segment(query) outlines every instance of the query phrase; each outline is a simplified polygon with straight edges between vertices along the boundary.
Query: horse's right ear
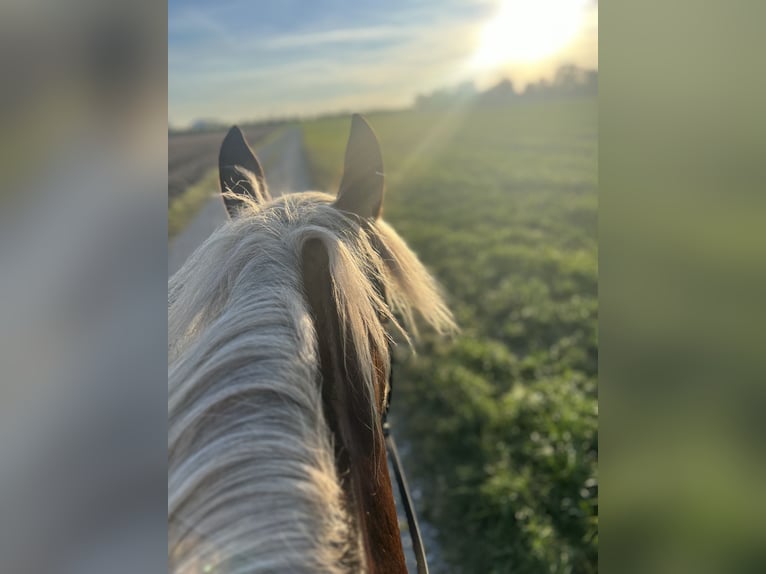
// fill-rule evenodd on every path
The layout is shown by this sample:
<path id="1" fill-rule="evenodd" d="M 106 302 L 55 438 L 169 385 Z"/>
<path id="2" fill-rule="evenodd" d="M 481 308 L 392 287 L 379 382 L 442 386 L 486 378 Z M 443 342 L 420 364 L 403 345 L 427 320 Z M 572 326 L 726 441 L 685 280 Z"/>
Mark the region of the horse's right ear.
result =
<path id="1" fill-rule="evenodd" d="M 351 130 L 346 149 L 344 169 L 335 205 L 339 210 L 352 213 L 364 219 L 377 219 L 381 213 L 384 194 L 384 174 L 382 157 L 377 137 L 365 119 L 360 114 L 353 114 L 352 119 Z"/>
<path id="2" fill-rule="evenodd" d="M 230 217 L 235 217 L 241 205 L 235 198 L 225 196 L 226 192 L 247 196 L 259 203 L 269 201 L 271 198 L 267 188 L 263 170 L 254 153 L 248 144 L 242 132 L 237 126 L 233 126 L 228 132 L 221 145 L 219 156 L 219 182 L 225 205 Z"/>

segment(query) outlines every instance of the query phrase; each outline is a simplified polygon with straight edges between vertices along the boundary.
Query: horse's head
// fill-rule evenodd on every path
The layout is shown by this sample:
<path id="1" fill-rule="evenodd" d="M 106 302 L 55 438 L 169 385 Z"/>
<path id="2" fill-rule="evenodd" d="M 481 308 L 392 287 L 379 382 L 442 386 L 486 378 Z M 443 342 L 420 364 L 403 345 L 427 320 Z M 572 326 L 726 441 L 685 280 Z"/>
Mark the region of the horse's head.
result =
<path id="1" fill-rule="evenodd" d="M 249 218 L 251 226 L 258 222 L 289 235 L 296 229 L 314 229 L 303 235 L 301 257 L 303 292 L 314 323 L 319 362 L 322 408 L 333 439 L 338 476 L 342 478 L 347 507 L 363 541 L 368 570 L 384 572 L 406 571 L 393 496 L 389 479 L 381 422 L 387 396 L 390 364 L 387 323 L 396 324 L 386 298 L 386 286 L 402 270 L 388 246 L 380 222 L 384 193 L 383 161 L 376 136 L 362 116 L 354 115 L 346 151 L 344 171 L 336 199 L 316 194 L 289 196 L 274 200 L 270 197 L 263 169 L 237 127 L 232 128 L 222 144 L 219 161 L 220 180 L 226 206 L 232 218 Z M 287 224 L 274 226 L 275 219 Z"/>
<path id="2" fill-rule="evenodd" d="M 271 198 L 262 167 L 237 127 L 231 129 L 223 142 L 219 158 L 220 184 L 231 221 L 213 235 L 172 279 L 170 284 L 169 339 L 184 341 L 170 384 L 171 464 L 174 469 L 198 455 L 206 442 L 221 434 L 222 419 L 189 415 L 203 410 L 194 403 L 217 392 L 205 412 L 217 412 L 225 396 L 229 428 L 237 436 L 254 434 L 247 448 L 258 453 L 242 457 L 242 472 L 248 476 L 263 471 L 262 481 L 274 480 L 263 460 L 271 455 L 258 449 L 258 428 L 273 434 L 286 425 L 285 413 L 295 412 L 306 421 L 293 421 L 290 432 L 301 433 L 307 461 L 301 468 L 314 478 L 296 479 L 303 486 L 310 480 L 313 496 L 332 500 L 337 489 L 345 526 L 323 518 L 328 509 L 313 511 L 316 524 L 332 524 L 331 531 L 349 531 L 345 538 L 326 533 L 342 551 L 337 571 L 406 572 L 381 423 L 386 402 L 390 364 L 391 329 L 413 334 L 415 313 L 439 330 L 452 328 L 453 322 L 432 278 L 400 237 L 381 218 L 384 193 L 383 164 L 377 138 L 364 119 L 354 116 L 345 156 L 345 165 L 337 197 L 312 191 Z M 223 454 L 211 448 L 208 473 L 195 484 L 207 485 L 209 499 L 246 500 L 243 484 L 215 471 Z M 200 488 L 177 498 L 179 507 L 186 504 L 186 516 L 205 518 L 202 508 L 186 502 L 204 495 Z M 250 516 L 270 507 L 265 499 L 248 497 Z M 297 492 L 304 506 L 314 508 L 310 499 Z M 334 487 L 318 476 L 336 476 Z M 247 402 L 231 401 L 247 392 Z M 290 517 L 281 514 L 273 517 L 282 523 Z M 221 359 L 203 362 L 213 352 Z M 280 430 L 283 446 L 291 440 Z M 333 472 L 325 471 L 323 455 Z M 276 545 L 282 537 L 267 536 Z M 237 513 L 246 511 L 241 501 Z M 241 496 L 231 490 L 243 488 Z"/>

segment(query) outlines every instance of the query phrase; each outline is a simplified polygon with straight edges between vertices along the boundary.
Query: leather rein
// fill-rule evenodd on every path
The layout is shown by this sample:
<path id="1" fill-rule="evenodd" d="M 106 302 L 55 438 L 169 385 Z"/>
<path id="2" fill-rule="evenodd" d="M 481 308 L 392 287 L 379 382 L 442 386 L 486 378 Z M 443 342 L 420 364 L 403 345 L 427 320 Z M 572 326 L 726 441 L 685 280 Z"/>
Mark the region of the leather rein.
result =
<path id="1" fill-rule="evenodd" d="M 389 348 L 390 363 L 389 368 L 388 393 L 382 416 L 382 426 L 386 447 L 400 493 L 400 498 L 405 510 L 410 535 L 416 560 L 418 574 L 428 574 L 428 564 L 420 530 L 411 497 L 394 438 L 392 434 L 388 417 L 393 389 L 393 350 L 390 343 Z"/>

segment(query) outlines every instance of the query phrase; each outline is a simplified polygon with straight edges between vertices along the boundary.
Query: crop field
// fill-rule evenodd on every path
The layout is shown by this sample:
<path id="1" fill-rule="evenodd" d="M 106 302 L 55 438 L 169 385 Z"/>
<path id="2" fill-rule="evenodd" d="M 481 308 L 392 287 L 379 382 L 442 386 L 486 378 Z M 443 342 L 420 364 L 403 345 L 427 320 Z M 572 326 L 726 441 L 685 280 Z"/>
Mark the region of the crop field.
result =
<path id="1" fill-rule="evenodd" d="M 182 132 L 169 135 L 168 146 L 168 196 L 170 202 L 179 196 L 190 186 L 198 182 L 212 169 L 216 167 L 219 148 L 226 133 L 225 129 L 211 131 L 199 132 Z M 267 135 L 273 128 L 269 126 L 254 126 L 242 128 L 250 143 L 253 144 Z"/>
<path id="2" fill-rule="evenodd" d="M 388 184 L 383 216 L 398 230 L 443 285 L 462 332 L 446 342 L 425 334 L 416 355 L 397 350 L 393 410 L 397 432 L 410 443 L 405 465 L 420 494 L 419 513 L 436 528 L 450 572 L 588 573 L 597 571 L 598 517 L 597 434 L 597 101 L 592 98 L 485 107 L 372 114 L 367 117 L 381 140 Z M 335 191 L 340 174 L 349 120 L 325 119 L 304 123 L 304 134 L 311 170 L 318 188 Z"/>
<path id="3" fill-rule="evenodd" d="M 168 144 L 168 236 L 171 240 L 195 217 L 200 209 L 211 196 L 211 192 L 218 188 L 217 163 L 220 146 L 226 134 L 226 129 L 201 132 L 182 132 L 169 135 Z M 272 125 L 243 126 L 243 131 L 251 146 L 262 141 L 276 128 Z"/>

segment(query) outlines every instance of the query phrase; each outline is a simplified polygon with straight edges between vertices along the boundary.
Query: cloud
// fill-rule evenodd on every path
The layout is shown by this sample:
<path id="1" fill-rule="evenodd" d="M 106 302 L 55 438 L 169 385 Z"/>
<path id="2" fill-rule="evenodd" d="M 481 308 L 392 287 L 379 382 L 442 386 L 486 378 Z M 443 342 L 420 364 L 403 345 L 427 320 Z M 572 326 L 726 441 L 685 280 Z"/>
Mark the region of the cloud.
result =
<path id="1" fill-rule="evenodd" d="M 386 27 L 337 29 L 304 35 L 278 35 L 249 46 L 238 46 L 243 57 L 220 53 L 200 60 L 193 54 L 183 55 L 189 64 L 186 74 L 171 74 L 170 90 L 171 110 L 174 121 L 187 123 L 198 117 L 216 117 L 230 121 L 276 115 L 307 114 L 345 109 L 404 106 L 410 104 L 417 94 L 461 79 L 461 59 L 467 60 L 470 53 L 470 36 L 475 26 L 461 23 L 434 28 L 428 26 L 398 30 Z M 357 40 L 360 38 L 381 43 L 373 48 Z"/>
<path id="2" fill-rule="evenodd" d="M 288 48 L 305 48 L 352 43 L 357 44 L 372 41 L 386 41 L 390 42 L 405 38 L 413 31 L 401 27 L 385 26 L 371 27 L 344 28 L 297 34 L 285 34 L 266 39 L 263 45 L 264 49 L 276 50 Z"/>

